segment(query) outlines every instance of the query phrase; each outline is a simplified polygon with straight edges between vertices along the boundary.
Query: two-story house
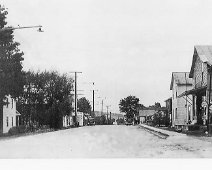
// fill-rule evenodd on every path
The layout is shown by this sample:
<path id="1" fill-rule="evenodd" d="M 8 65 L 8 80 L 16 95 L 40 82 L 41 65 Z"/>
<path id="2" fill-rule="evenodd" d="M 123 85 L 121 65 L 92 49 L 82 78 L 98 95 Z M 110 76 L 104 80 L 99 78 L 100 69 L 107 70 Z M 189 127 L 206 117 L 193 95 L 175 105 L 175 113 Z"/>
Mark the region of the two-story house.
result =
<path id="1" fill-rule="evenodd" d="M 21 125 L 20 124 L 20 114 L 16 109 L 16 103 L 15 99 L 11 98 L 10 94 L 9 96 L 6 97 L 6 105 L 3 106 L 3 114 L 1 116 L 0 130 L 0 134 L 4 133 L 8 133 L 9 129 L 13 127 Z"/>
<path id="2" fill-rule="evenodd" d="M 170 86 L 170 90 L 172 90 L 172 122 L 172 127 L 174 127 L 177 129 L 182 129 L 189 122 L 190 116 L 191 114 L 192 116 L 192 95 L 191 95 L 184 97 L 179 97 L 181 98 L 177 97 L 184 92 L 189 90 L 192 89 L 192 84 L 193 86 L 192 80 L 193 79 L 189 78 L 189 73 L 187 72 L 173 72 Z"/>
<path id="3" fill-rule="evenodd" d="M 193 120 L 196 120 L 196 124 L 199 125 L 206 125 L 208 121 L 208 113 L 210 109 L 209 108 L 209 101 L 212 101 L 211 92 L 212 85 L 210 84 L 212 83 L 211 78 L 210 69 L 212 65 L 212 46 L 206 46 L 195 46 L 194 48 L 193 59 L 191 69 L 189 75 L 189 77 L 193 79 L 193 89 L 188 91 L 181 95 L 182 96 L 192 95 L 193 97 Z"/>

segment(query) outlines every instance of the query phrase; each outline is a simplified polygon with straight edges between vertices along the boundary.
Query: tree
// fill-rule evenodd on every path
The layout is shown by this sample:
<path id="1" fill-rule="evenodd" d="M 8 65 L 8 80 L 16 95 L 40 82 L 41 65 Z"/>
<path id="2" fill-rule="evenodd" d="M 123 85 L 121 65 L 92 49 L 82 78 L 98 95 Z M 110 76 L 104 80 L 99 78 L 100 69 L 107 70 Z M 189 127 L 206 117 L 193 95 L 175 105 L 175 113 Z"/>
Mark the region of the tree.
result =
<path id="1" fill-rule="evenodd" d="M 153 116 L 153 124 L 154 126 L 158 125 L 160 128 L 161 125 L 168 126 L 169 126 L 169 118 L 170 120 L 169 115 L 167 111 L 157 111 Z"/>
<path id="2" fill-rule="evenodd" d="M 161 104 L 159 102 L 155 102 L 155 108 L 161 108 Z"/>
<path id="3" fill-rule="evenodd" d="M 149 106 L 149 108 L 157 110 L 155 109 L 157 109 L 161 108 L 161 104 L 159 102 L 155 102 L 155 104 L 151 106 Z"/>
<path id="4" fill-rule="evenodd" d="M 39 125 L 48 125 L 52 128 L 57 129 L 61 127 L 62 117 L 70 114 L 73 109 L 71 103 L 71 98 L 70 94 L 73 89 L 73 80 L 65 74 L 61 75 L 55 71 L 48 72 L 50 71 L 39 72 L 27 71 L 26 76 L 25 87 L 23 93 L 20 95 L 17 108 L 18 107 L 22 113 L 22 115 L 25 119 L 25 123 L 31 125 L 35 123 L 39 123 Z"/>
<path id="5" fill-rule="evenodd" d="M 83 97 L 79 99 L 77 103 L 78 109 L 79 112 L 88 113 L 90 114 L 91 112 L 91 106 L 89 100 L 88 100 L 84 97 Z"/>
<path id="6" fill-rule="evenodd" d="M 136 114 L 137 117 L 138 113 L 138 109 L 140 105 L 139 104 L 139 98 L 137 98 L 134 96 L 129 96 L 125 98 L 120 100 L 119 107 L 120 111 L 126 113 L 127 120 L 128 119 L 133 119 Z"/>
<path id="7" fill-rule="evenodd" d="M 2 130 L 1 128 L 2 126 L 3 110 L 3 106 L 5 103 L 6 96 L 11 95 L 11 97 L 15 98 L 19 96 L 23 89 L 24 79 L 24 74 L 22 70 L 23 52 L 20 52 L 19 48 L 18 48 L 20 44 L 19 43 L 14 41 L 14 39 L 13 30 L 5 30 L 1 31 L 2 29 L 6 27 L 7 23 L 6 21 L 6 17 L 8 13 L 6 9 L 1 5 L 0 6 L 0 134 Z"/>

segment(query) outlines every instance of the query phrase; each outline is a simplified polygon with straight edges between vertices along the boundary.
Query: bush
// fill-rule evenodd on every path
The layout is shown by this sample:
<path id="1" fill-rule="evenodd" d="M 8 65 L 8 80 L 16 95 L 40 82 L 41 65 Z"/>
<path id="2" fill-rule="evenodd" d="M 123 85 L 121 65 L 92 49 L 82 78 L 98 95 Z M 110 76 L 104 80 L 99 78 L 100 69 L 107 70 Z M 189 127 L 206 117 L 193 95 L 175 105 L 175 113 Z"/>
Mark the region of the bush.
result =
<path id="1" fill-rule="evenodd" d="M 27 132 L 27 128 L 23 125 L 22 126 L 14 127 L 10 128 L 8 132 L 9 135 L 17 135 L 18 134 Z"/>

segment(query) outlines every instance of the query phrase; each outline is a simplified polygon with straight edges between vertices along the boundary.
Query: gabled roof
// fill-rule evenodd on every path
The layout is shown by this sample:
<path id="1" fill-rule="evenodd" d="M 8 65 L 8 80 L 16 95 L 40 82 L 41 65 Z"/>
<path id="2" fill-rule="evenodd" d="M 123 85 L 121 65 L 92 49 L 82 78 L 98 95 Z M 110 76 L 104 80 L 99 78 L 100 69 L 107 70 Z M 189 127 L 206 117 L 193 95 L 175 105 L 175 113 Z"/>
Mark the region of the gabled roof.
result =
<path id="1" fill-rule="evenodd" d="M 189 75 L 190 78 L 192 78 L 194 73 L 194 69 L 195 63 L 197 59 L 198 55 L 200 59 L 203 63 L 206 63 L 211 66 L 212 64 L 212 46 L 207 45 L 203 45 L 201 46 L 194 46 L 194 51 L 192 64 L 191 69 Z"/>
<path id="2" fill-rule="evenodd" d="M 179 85 L 192 85 L 193 81 L 190 77 L 189 79 L 189 72 L 174 72 L 173 71 L 172 76 L 170 87 L 170 90 L 174 89 L 173 88 L 173 84 L 175 79 L 176 84 Z"/>

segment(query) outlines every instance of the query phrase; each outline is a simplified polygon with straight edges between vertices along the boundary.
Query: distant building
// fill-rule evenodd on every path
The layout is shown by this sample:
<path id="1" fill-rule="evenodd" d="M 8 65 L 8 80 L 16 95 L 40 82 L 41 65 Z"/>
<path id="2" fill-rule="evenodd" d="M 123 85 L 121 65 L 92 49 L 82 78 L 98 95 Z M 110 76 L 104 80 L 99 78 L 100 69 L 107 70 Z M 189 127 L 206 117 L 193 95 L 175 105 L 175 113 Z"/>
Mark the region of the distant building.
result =
<path id="1" fill-rule="evenodd" d="M 73 117 L 69 115 L 65 115 L 67 116 L 63 116 L 63 127 L 68 127 L 73 125 L 74 124 L 73 121 Z"/>
<path id="2" fill-rule="evenodd" d="M 9 96 L 6 97 L 6 105 L 3 106 L 3 113 L 0 117 L 1 121 L 0 119 L 0 134 L 4 133 L 8 133 L 9 129 L 13 127 L 21 125 L 20 124 L 20 114 L 16 109 L 16 103 L 15 99 L 11 98 L 10 94 Z"/>
<path id="3" fill-rule="evenodd" d="M 170 120 L 169 121 L 170 125 L 172 125 L 172 97 L 168 98 L 166 101 L 165 99 L 166 107 Z"/>
<path id="4" fill-rule="evenodd" d="M 190 77 L 189 79 L 189 73 L 187 72 L 173 72 L 170 86 L 170 90 L 172 90 L 172 127 L 178 128 L 181 129 L 188 123 L 189 119 L 189 117 L 192 113 L 192 97 L 191 95 L 187 95 L 189 96 L 179 98 L 178 96 L 186 91 L 190 90 L 192 89 L 193 81 Z"/>
<path id="5" fill-rule="evenodd" d="M 139 110 L 139 113 L 140 123 L 150 123 L 152 120 L 153 116 L 156 112 L 158 110 L 154 109 L 150 109 L 147 108 Z"/>

